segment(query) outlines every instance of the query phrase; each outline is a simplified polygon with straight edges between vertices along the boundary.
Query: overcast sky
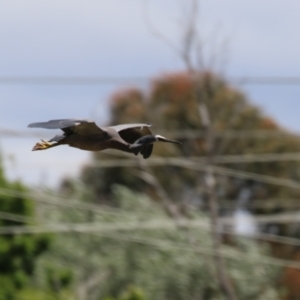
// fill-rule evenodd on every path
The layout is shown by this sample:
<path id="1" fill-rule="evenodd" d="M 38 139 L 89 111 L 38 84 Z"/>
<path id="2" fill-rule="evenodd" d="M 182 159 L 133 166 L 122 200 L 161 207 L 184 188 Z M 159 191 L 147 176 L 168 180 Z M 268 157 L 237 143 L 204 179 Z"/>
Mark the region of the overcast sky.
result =
<path id="1" fill-rule="evenodd" d="M 150 32 L 145 16 L 145 12 L 154 27 L 170 39 L 174 44 L 179 45 L 183 18 L 183 3 L 188 1 L 166 0 L 153 0 L 67 1 L 50 0 L 6 1 L 0 0 L 0 77 L 29 76 L 41 77 L 54 76 L 71 76 L 138 77 L 149 78 L 168 72 L 182 69 L 183 65 L 173 50 Z M 218 48 L 216 41 L 224 37 L 228 39 L 228 46 L 222 52 L 228 60 L 224 73 L 229 77 L 246 76 L 300 76 L 300 41 L 299 36 L 300 20 L 299 15 L 300 1 L 266 0 L 262 1 L 218 0 L 204 0 L 200 2 L 200 13 L 198 23 L 203 39 L 206 43 L 208 54 Z M 25 127 L 30 122 L 61 118 L 94 118 L 101 124 L 105 124 L 109 118 L 107 102 L 112 92 L 127 84 L 79 85 L 41 85 L 27 84 L 13 85 L 0 82 L 0 128 L 11 129 L 26 132 L 31 131 Z M 63 175 L 77 175 L 81 165 L 90 158 L 90 153 L 67 147 L 58 147 L 48 151 L 34 152 L 30 151 L 37 138 L 21 138 L 0 136 L 0 147 L 5 163 L 7 175 L 12 179 L 20 178 L 27 183 L 53 185 L 59 181 Z M 246 85 L 241 87 L 248 95 L 251 101 L 264 109 L 265 113 L 273 117 L 284 127 L 300 132 L 299 112 L 300 108 L 300 86 Z M 147 82 L 140 81 L 128 83 L 147 87 Z M 216 31 L 217 39 L 211 39 Z"/>

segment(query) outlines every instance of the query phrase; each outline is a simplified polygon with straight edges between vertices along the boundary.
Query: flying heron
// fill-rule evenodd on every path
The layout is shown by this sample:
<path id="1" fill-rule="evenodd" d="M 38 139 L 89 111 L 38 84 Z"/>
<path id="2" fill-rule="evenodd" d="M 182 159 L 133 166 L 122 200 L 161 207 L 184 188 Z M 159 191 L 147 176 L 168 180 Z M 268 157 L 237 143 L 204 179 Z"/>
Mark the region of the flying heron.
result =
<path id="1" fill-rule="evenodd" d="M 99 151 L 110 148 L 119 150 L 136 154 L 134 155 L 142 154 L 145 159 L 151 156 L 153 148 L 153 143 L 158 141 L 178 144 L 182 144 L 180 142 L 168 139 L 159 135 L 153 135 L 150 129 L 151 124 L 141 124 L 137 123 L 133 124 L 125 124 L 107 127 L 100 127 L 96 125 L 94 121 L 89 120 L 67 119 L 59 119 L 46 122 L 29 123 L 28 128 L 62 129 L 63 134 L 57 135 L 48 141 L 43 140 L 35 144 L 32 151 L 49 149 L 50 148 L 61 145 L 67 145 L 84 150 L 95 151 Z"/>

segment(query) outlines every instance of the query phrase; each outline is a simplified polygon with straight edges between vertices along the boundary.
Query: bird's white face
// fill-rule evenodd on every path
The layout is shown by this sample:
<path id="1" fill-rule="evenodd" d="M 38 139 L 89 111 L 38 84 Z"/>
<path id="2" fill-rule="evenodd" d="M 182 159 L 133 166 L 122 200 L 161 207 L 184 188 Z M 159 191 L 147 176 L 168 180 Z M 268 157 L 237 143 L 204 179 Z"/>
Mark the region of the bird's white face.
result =
<path id="1" fill-rule="evenodd" d="M 155 138 L 157 141 L 161 140 L 165 141 L 163 140 L 166 140 L 163 136 L 159 135 L 155 135 Z"/>

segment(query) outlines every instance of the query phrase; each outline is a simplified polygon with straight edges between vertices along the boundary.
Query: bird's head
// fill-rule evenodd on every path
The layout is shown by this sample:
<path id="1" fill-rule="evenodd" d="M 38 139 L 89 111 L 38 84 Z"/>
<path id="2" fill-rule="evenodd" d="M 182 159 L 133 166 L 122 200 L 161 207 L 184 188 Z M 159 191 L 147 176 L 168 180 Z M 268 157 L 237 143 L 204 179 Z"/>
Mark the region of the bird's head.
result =
<path id="1" fill-rule="evenodd" d="M 183 143 L 174 140 L 168 139 L 160 135 L 147 135 L 140 138 L 136 141 L 135 140 L 134 144 L 130 145 L 130 148 L 135 148 L 147 145 L 152 144 L 155 142 L 167 142 L 171 143 L 180 144 L 180 145 Z"/>

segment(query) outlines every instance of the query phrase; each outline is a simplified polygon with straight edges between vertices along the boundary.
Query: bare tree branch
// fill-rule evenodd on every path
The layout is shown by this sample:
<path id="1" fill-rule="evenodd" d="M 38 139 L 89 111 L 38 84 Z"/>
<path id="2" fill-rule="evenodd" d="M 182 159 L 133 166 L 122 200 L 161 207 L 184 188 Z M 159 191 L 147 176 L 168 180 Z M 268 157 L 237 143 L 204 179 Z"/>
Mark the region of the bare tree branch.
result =
<path id="1" fill-rule="evenodd" d="M 208 167 L 204 177 L 205 186 L 209 204 L 211 227 L 211 231 L 214 253 L 214 257 L 216 272 L 220 288 L 229 300 L 238 300 L 234 290 L 233 285 L 228 275 L 223 257 L 219 254 L 222 244 L 221 237 L 217 227 L 219 227 L 218 212 L 219 212 L 215 189 L 215 178 L 212 171 L 209 166 L 213 164 L 214 158 L 214 140 L 213 129 L 208 109 L 206 104 L 207 96 L 204 91 L 202 91 L 200 84 L 199 71 L 192 65 L 188 63 L 187 68 L 193 84 L 193 92 L 198 104 L 199 115 L 203 128 L 206 133 L 204 138 L 206 146 Z M 190 18 L 197 18 L 197 13 L 196 7 L 197 0 L 192 0 L 192 4 L 194 11 Z M 189 24 L 194 24 L 197 22 L 189 20 Z M 187 34 L 191 34 L 189 30 Z M 188 52 L 186 55 L 190 55 Z M 190 42 L 188 38 L 189 44 Z"/>
<path id="2" fill-rule="evenodd" d="M 153 24 L 149 15 L 148 2 L 147 0 L 144 0 L 143 10 L 144 12 L 144 22 L 149 32 L 155 37 L 159 39 L 165 44 L 173 50 L 171 51 L 175 51 L 178 56 L 182 57 L 183 53 L 181 49 L 171 40 L 161 31 L 154 26 L 156 25 Z"/>
<path id="3" fill-rule="evenodd" d="M 213 244 L 216 273 L 220 287 L 229 300 L 237 300 L 237 298 L 231 281 L 226 270 L 224 259 L 219 254 L 222 244 L 220 233 L 218 230 L 219 226 L 218 211 L 219 211 L 217 197 L 216 199 L 215 184 L 215 178 L 212 171 L 209 166 L 213 164 L 214 160 L 214 141 L 213 130 L 208 109 L 206 105 L 206 95 L 204 94 L 199 86 L 199 79 L 197 73 L 193 68 L 189 70 L 194 87 L 194 93 L 199 105 L 199 116 L 205 131 L 206 131 L 205 144 L 206 142 L 207 160 L 208 167 L 204 177 L 205 187 L 209 205 L 210 212 L 211 230 Z"/>
<path id="4" fill-rule="evenodd" d="M 138 176 L 154 188 L 167 214 L 171 217 L 178 223 L 180 216 L 180 214 L 178 208 L 170 198 L 159 181 L 153 173 L 150 168 L 143 164 L 141 160 L 139 159 L 138 158 L 139 167 L 141 171 L 137 173 Z"/>
<path id="5" fill-rule="evenodd" d="M 204 176 L 205 188 L 209 204 L 210 212 L 211 228 L 216 274 L 220 288 L 229 300 L 238 300 L 231 281 L 226 270 L 225 262 L 220 254 L 221 245 L 222 245 L 220 233 L 218 230 L 219 226 L 218 213 L 218 203 L 215 191 L 215 178 L 213 172 L 209 166 L 213 164 L 214 158 L 214 134 L 209 112 L 206 104 L 207 96 L 202 90 L 199 81 L 199 72 L 206 69 L 203 45 L 197 32 L 198 0 L 191 0 L 189 14 L 186 18 L 186 22 L 183 33 L 183 43 L 182 48 L 179 48 L 163 34 L 160 31 L 156 30 L 150 21 L 148 15 L 145 13 L 145 22 L 153 35 L 160 39 L 171 47 L 179 56 L 183 60 L 191 79 L 193 86 L 193 93 L 198 103 L 199 116 L 205 133 L 204 141 L 205 140 L 207 155 L 207 169 Z M 176 219 L 178 211 L 175 213 L 170 209 L 172 202 L 155 177 L 147 170 L 145 178 L 155 188 L 163 203 L 166 210 Z M 216 55 L 215 51 L 210 58 L 209 65 L 215 66 Z M 145 6 L 145 12 L 147 13 L 147 9 Z M 194 61 L 197 61 L 196 67 Z M 141 167 L 145 170 L 145 166 Z"/>

